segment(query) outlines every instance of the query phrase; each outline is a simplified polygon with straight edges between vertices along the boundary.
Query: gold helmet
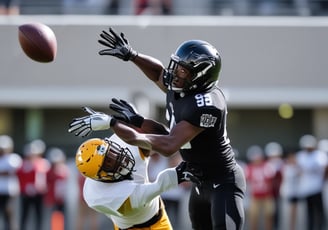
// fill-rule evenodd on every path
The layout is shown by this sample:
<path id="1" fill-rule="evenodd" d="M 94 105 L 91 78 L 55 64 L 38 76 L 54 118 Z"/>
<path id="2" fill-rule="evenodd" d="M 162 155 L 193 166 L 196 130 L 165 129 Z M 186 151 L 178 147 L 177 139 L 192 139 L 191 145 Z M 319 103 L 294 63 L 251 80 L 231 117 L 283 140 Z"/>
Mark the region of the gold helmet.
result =
<path id="1" fill-rule="evenodd" d="M 107 182 L 113 182 L 120 181 L 126 179 L 132 179 L 132 174 L 135 164 L 135 160 L 132 154 L 128 148 L 123 148 L 118 144 L 108 139 L 93 138 L 86 141 L 80 145 L 76 154 L 76 165 L 81 174 L 85 176 L 98 181 Z"/>

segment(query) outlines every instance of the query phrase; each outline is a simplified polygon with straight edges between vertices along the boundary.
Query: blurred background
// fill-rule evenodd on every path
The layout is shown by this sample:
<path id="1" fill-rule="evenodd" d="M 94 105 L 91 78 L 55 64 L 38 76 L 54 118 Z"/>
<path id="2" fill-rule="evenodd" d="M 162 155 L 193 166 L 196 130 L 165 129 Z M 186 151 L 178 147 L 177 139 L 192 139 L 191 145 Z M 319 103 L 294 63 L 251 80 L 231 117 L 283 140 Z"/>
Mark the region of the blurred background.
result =
<path id="1" fill-rule="evenodd" d="M 274 141 L 283 146 L 284 154 L 290 149 L 299 149 L 299 139 L 306 134 L 312 134 L 318 141 L 328 139 L 328 80 L 326 68 L 328 57 L 328 17 L 328 0 L 323 0 L 158 0 L 11 0 L 8 7 L 0 7 L 0 135 L 9 135 L 14 142 L 13 151 L 25 159 L 25 146 L 34 140 L 40 139 L 45 143 L 44 158 L 48 159 L 47 151 L 54 147 L 59 148 L 66 154 L 65 162 L 69 168 L 67 179 L 69 183 L 65 198 L 67 214 L 66 229 L 84 229 L 79 226 L 79 198 L 78 177 L 73 160 L 77 148 L 83 140 L 68 133 L 67 127 L 72 118 L 84 115 L 81 106 L 89 106 L 97 110 L 106 112 L 111 98 L 116 97 L 133 102 L 139 111 L 146 116 L 165 122 L 165 96 L 131 63 L 125 63 L 114 58 L 99 56 L 98 52 L 101 48 L 97 41 L 102 30 L 108 30 L 109 26 L 120 32 L 124 32 L 134 50 L 157 57 L 167 66 L 170 56 L 182 41 L 192 39 L 207 40 L 219 50 L 223 62 L 219 83 L 226 95 L 229 109 L 228 122 L 228 134 L 240 160 L 248 164 L 247 152 L 250 146 L 257 145 L 264 148 L 267 143 Z M 23 54 L 18 42 L 18 25 L 34 21 L 42 22 L 50 26 L 56 34 L 58 45 L 57 57 L 54 62 L 46 64 L 36 63 Z M 16 203 L 15 219 L 18 228 L 21 208 L 17 198 Z M 181 217 L 178 229 L 190 229 L 185 217 Z M 99 214 L 99 225 L 110 226 L 110 221 Z M 49 215 L 43 219 L 43 229 L 48 229 Z M 94 134 L 91 136 L 105 136 L 110 135 L 109 131 Z M 186 203 L 181 194 L 178 199 L 183 207 Z M 299 229 L 302 229 L 304 218 L 299 218 Z M 284 229 L 285 222 L 281 220 L 279 229 Z M 36 229 L 32 221 L 30 221 L 31 229 Z M 185 206 L 182 212 L 186 216 Z M 328 204 L 325 199 L 325 209 Z M 91 225 L 91 220 L 85 226 Z"/>

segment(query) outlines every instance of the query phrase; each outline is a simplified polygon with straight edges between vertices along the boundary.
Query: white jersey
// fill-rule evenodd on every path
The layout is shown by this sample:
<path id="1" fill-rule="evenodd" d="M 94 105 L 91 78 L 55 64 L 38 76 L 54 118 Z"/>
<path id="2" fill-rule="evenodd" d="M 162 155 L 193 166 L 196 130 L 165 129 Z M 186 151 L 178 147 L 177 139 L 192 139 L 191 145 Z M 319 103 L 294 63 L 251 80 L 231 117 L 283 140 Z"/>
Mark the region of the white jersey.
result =
<path id="1" fill-rule="evenodd" d="M 17 169 L 22 165 L 22 160 L 20 156 L 18 154 L 14 153 L 7 153 L 1 156 L 0 157 L 0 174 L 4 174 L 0 176 L 0 194 L 3 195 L 7 195 L 14 196 L 19 194 L 19 183 L 16 174 L 15 174 Z"/>
<path id="2" fill-rule="evenodd" d="M 86 178 L 83 190 L 83 196 L 88 206 L 99 212 L 104 214 L 110 218 L 119 228 L 128 228 L 136 224 L 144 223 L 153 217 L 159 211 L 159 194 L 173 187 L 177 187 L 177 177 L 175 169 L 167 169 L 158 175 L 157 180 L 153 183 L 149 183 L 147 169 L 149 161 L 149 157 L 145 157 L 137 146 L 130 145 L 124 142 L 114 134 L 109 139 L 119 144 L 121 147 L 128 148 L 131 152 L 135 159 L 135 167 L 133 173 L 133 180 L 127 180 L 111 183 L 106 183 Z"/>
<path id="3" fill-rule="evenodd" d="M 300 183 L 298 189 L 301 196 L 306 197 L 319 193 L 323 190 L 324 182 L 325 170 L 328 164 L 328 157 L 326 153 L 318 150 L 314 150 L 310 153 L 303 150 L 297 153 L 297 161 L 301 169 Z"/>
<path id="4" fill-rule="evenodd" d="M 301 171 L 298 165 L 294 164 L 287 163 L 283 166 L 282 171 L 282 181 L 280 189 L 280 193 L 282 197 L 289 198 L 295 198 L 299 197 L 299 191 L 298 187 L 300 184 L 300 177 Z"/>

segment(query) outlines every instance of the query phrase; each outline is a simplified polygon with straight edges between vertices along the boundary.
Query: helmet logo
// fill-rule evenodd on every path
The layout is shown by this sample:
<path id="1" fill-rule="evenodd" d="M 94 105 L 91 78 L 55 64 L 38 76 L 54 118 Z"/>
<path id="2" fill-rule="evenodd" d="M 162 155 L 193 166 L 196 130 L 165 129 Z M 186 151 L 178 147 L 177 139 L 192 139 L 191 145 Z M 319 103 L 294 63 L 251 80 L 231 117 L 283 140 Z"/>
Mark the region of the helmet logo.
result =
<path id="1" fill-rule="evenodd" d="M 214 65 L 214 63 L 210 61 L 209 63 L 208 61 L 208 66 L 201 71 L 197 73 L 197 75 L 195 76 L 193 80 L 195 80 L 200 77 L 206 74 L 208 70 L 212 68 Z M 200 63 L 197 65 L 195 65 L 195 69 L 198 65 L 202 64 Z"/>
<path id="2" fill-rule="evenodd" d="M 99 145 L 97 148 L 97 152 L 98 154 L 103 156 L 104 155 L 106 154 L 107 146 L 103 145 Z"/>

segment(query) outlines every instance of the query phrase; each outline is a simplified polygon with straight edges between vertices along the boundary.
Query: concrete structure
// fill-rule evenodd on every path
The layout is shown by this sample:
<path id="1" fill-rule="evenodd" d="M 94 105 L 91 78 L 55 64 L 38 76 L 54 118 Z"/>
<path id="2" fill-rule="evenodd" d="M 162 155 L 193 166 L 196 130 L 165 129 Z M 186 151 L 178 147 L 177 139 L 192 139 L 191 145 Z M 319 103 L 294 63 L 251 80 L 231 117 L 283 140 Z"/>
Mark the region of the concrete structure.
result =
<path id="1" fill-rule="evenodd" d="M 118 31 L 123 31 L 129 39 L 133 47 L 140 52 L 153 55 L 168 64 L 170 55 L 182 41 L 195 38 L 206 40 L 216 46 L 222 55 L 223 63 L 220 84 L 226 93 L 229 107 L 228 131 L 234 147 L 238 149 L 242 158 L 245 148 L 253 144 L 263 145 L 271 141 L 279 141 L 284 147 L 297 146 L 299 137 L 305 133 L 312 133 L 319 138 L 328 138 L 328 80 L 326 67 L 328 63 L 328 18 L 280 18 L 256 17 L 252 18 L 236 17 L 189 17 L 71 16 L 24 16 L 0 17 L 0 64 L 1 68 L 0 81 L 0 134 L 5 133 L 13 136 L 15 140 L 16 152 L 21 152 L 22 145 L 28 140 L 35 138 L 43 138 L 49 146 L 59 146 L 65 150 L 68 156 L 74 156 L 75 150 L 82 140 L 67 133 L 67 126 L 73 117 L 83 115 L 79 107 L 87 105 L 103 111 L 107 111 L 109 101 L 113 96 L 137 102 L 149 100 L 152 110 L 143 110 L 151 116 L 163 120 L 164 116 L 163 108 L 165 101 L 164 95 L 150 82 L 143 77 L 141 72 L 131 63 L 126 63 L 111 57 L 101 57 L 97 53 L 101 48 L 97 41 L 102 30 L 112 26 Z M 36 63 L 25 56 L 19 46 L 17 28 L 21 24 L 37 20 L 49 25 L 57 35 L 58 43 L 58 55 L 53 63 L 46 64 Z M 290 119 L 283 119 L 278 114 L 278 106 L 285 103 L 291 105 L 295 111 Z M 300 226 L 304 226 L 304 218 L 300 218 Z M 108 132 L 100 132 L 96 135 L 108 135 Z M 76 213 L 72 204 L 71 216 Z M 282 225 L 286 226 L 287 221 L 284 217 Z M 74 196 L 74 192 L 70 191 L 70 196 Z M 285 208 L 281 215 L 286 215 Z"/>
<path id="2" fill-rule="evenodd" d="M 170 56 L 182 41 L 190 39 L 202 39 L 208 41 L 218 48 L 222 56 L 223 65 L 219 83 L 226 93 L 230 110 L 230 127 L 234 142 L 242 150 L 256 141 L 263 144 L 275 138 L 287 146 L 297 142 L 298 137 L 309 131 L 321 138 L 328 137 L 328 81 L 326 68 L 328 52 L 327 42 L 328 34 L 328 18 L 272 17 L 199 17 L 184 16 L 176 17 L 144 16 L 140 17 L 128 16 L 48 16 L 36 15 L 34 16 L 22 16 L 0 17 L 0 61 L 1 65 L 0 90 L 0 132 L 13 133 L 21 142 L 39 136 L 68 146 L 72 137 L 56 133 L 61 125 L 67 125 L 70 118 L 77 115 L 76 110 L 85 105 L 106 109 L 111 97 L 118 97 L 138 102 L 134 99 L 149 99 L 153 107 L 163 108 L 165 101 L 164 95 L 150 82 L 143 77 L 141 72 L 131 63 L 125 63 L 114 58 L 98 56 L 98 51 L 102 48 L 97 42 L 100 32 L 112 26 L 118 31 L 123 31 L 134 48 L 141 52 L 155 56 L 168 65 Z M 49 25 L 55 32 L 58 42 L 58 53 L 54 63 L 43 64 L 32 61 L 23 54 L 18 42 L 17 29 L 18 25 L 32 21 L 38 21 Z M 277 109 L 284 102 L 294 107 L 294 118 L 285 121 L 277 115 Z M 157 117 L 161 110 L 148 110 L 150 116 Z M 63 115 L 62 123 L 54 120 Z M 55 129 L 50 136 L 50 128 Z M 24 121 L 16 122 L 17 117 Z M 263 133 L 269 134 L 263 139 Z M 57 125 L 52 127 L 54 121 Z M 240 117 L 248 117 L 246 120 Z"/>

